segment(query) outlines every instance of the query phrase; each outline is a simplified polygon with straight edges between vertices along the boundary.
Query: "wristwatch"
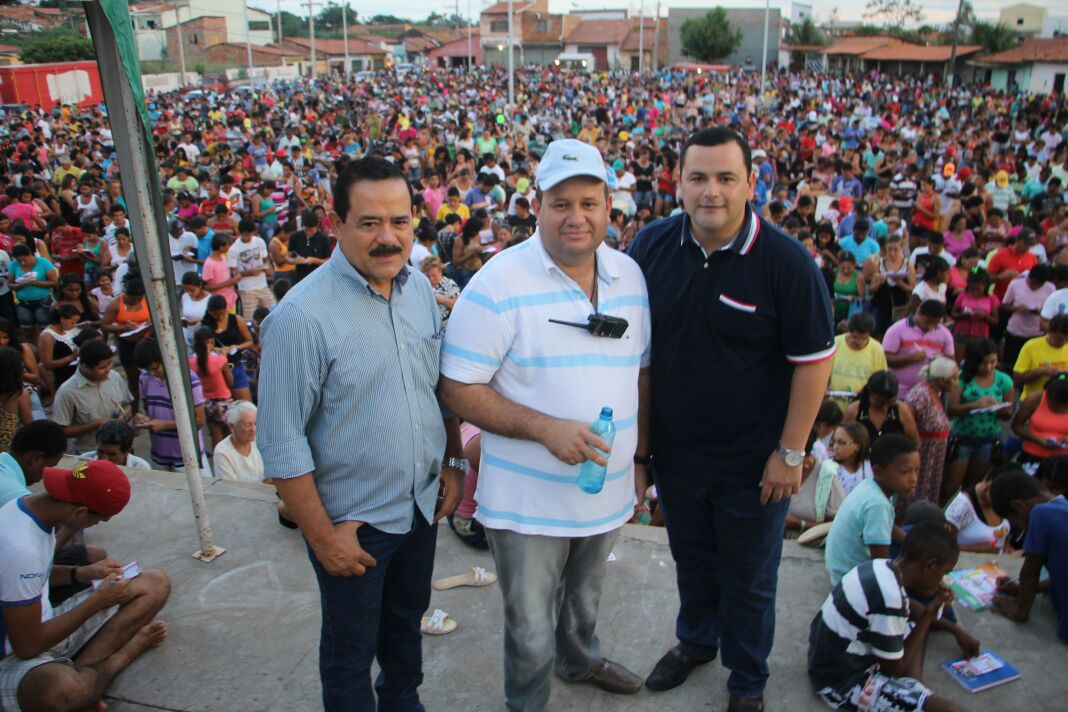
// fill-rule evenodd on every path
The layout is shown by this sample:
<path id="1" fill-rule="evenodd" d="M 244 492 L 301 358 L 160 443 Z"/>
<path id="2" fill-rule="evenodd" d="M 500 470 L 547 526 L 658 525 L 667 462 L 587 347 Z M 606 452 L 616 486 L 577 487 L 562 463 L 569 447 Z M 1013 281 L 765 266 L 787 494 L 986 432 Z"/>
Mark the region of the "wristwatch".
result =
<path id="1" fill-rule="evenodd" d="M 458 469 L 466 473 L 469 466 L 468 460 L 460 458 L 450 457 L 445 459 L 442 466 L 455 469 Z"/>
<path id="2" fill-rule="evenodd" d="M 788 467 L 798 467 L 803 463 L 805 455 L 804 450 L 795 450 L 787 448 L 780 443 L 775 450 Z"/>

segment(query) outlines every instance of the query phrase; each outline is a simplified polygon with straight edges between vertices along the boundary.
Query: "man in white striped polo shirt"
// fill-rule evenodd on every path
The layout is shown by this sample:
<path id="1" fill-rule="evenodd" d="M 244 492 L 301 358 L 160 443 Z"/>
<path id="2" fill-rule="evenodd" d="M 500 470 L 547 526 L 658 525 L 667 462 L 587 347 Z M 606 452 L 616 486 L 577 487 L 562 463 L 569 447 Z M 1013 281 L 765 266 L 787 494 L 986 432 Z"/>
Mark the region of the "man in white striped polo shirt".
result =
<path id="1" fill-rule="evenodd" d="M 638 443 L 639 372 L 648 365 L 650 337 L 648 302 L 643 277 L 634 261 L 603 244 L 610 210 L 604 162 L 596 148 L 573 139 L 551 143 L 537 171 L 539 230 L 527 242 L 501 253 L 479 271 L 462 294 L 452 314 L 443 349 L 441 393 L 447 406 L 482 429 L 482 457 L 477 493 L 477 518 L 484 526 L 497 567 L 505 606 L 505 691 L 508 709 L 536 712 L 547 708 L 552 671 L 567 681 L 585 681 L 615 693 L 637 693 L 642 679 L 603 657 L 594 630 L 606 561 L 621 526 L 633 516 L 636 490 L 644 491 L 644 481 L 635 483 L 632 459 Z M 608 452 L 606 482 L 598 494 L 586 494 L 577 485 L 579 465 L 589 459 L 606 464 L 595 448 Z M 600 337 L 582 328 L 549 322 L 553 320 L 583 324 L 595 312 L 627 320 L 622 338 Z M 617 433 L 611 449 L 588 429 L 604 405 L 614 410 Z M 557 592 L 562 586 L 563 597 L 555 632 Z"/>

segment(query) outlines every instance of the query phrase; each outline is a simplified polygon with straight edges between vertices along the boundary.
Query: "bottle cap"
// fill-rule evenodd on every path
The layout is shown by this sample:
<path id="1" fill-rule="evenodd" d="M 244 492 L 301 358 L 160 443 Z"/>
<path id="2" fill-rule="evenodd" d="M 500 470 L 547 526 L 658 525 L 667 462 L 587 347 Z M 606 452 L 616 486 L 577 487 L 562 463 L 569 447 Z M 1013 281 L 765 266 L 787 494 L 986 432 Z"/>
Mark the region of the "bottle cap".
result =
<path id="1" fill-rule="evenodd" d="M 601 409 L 600 416 L 601 418 L 611 420 L 613 416 L 613 412 L 612 408 L 608 407 L 604 407 Z"/>

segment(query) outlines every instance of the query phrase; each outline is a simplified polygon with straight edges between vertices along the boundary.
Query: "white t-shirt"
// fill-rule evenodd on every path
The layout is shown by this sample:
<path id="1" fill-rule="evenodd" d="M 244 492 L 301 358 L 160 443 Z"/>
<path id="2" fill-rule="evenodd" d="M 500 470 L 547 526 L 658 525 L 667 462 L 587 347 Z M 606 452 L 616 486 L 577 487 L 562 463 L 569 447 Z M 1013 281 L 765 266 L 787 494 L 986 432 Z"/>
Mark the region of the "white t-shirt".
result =
<path id="1" fill-rule="evenodd" d="M 1061 314 L 1068 313 L 1068 288 L 1055 290 L 1046 300 L 1041 310 L 1040 314 L 1041 318 L 1049 320 Z"/>
<path id="2" fill-rule="evenodd" d="M 0 606 L 28 605 L 40 601 L 43 622 L 51 619 L 53 614 L 49 599 L 49 582 L 55 545 L 54 530 L 45 526 L 26 508 L 23 497 L 12 499 L 0 509 Z M 4 630 L 0 627 L 0 642 L 5 656 L 12 654 L 13 650 Z"/>
<path id="3" fill-rule="evenodd" d="M 200 300 L 194 300 L 187 293 L 183 292 L 181 296 L 181 306 L 183 318 L 196 321 L 196 323 L 184 326 L 185 335 L 188 343 L 192 344 L 195 330 L 200 326 L 206 313 L 207 305 L 211 295 L 209 294 L 204 298 Z"/>
<path id="4" fill-rule="evenodd" d="M 629 191 L 624 189 L 633 188 L 636 184 L 636 178 L 631 172 L 625 171 L 623 175 L 617 177 L 617 186 L 620 189 L 612 192 L 611 197 L 613 203 L 613 207 L 618 207 L 628 215 L 632 214 L 634 205 L 634 201 L 633 194 Z"/>
<path id="5" fill-rule="evenodd" d="M 228 436 L 216 446 L 213 457 L 215 476 L 224 479 L 251 482 L 262 482 L 264 475 L 264 464 L 256 443 L 252 443 L 250 455 L 245 456 L 237 451 L 232 442 L 232 436 Z"/>
<path id="6" fill-rule="evenodd" d="M 603 406 L 612 407 L 616 432 L 603 489 L 595 495 L 586 494 L 576 485 L 580 467 L 564 464 L 538 442 L 510 438 L 484 430 L 482 434 L 482 459 L 476 496 L 479 505 L 476 517 L 484 526 L 532 535 L 582 537 L 614 531 L 631 518 L 634 504 L 633 457 L 637 442 L 637 380 L 639 369 L 649 364 L 651 327 L 647 288 L 639 267 L 629 257 L 602 244 L 597 250 L 599 311 L 626 319 L 629 325 L 623 339 L 596 338 L 583 329 L 549 323 L 550 318 L 584 324 L 594 308 L 582 290 L 551 260 L 537 231 L 530 239 L 497 255 L 479 270 L 460 296 L 449 322 L 441 357 L 442 374 L 465 384 L 486 384 L 506 399 L 556 417 L 593 423 Z"/>
<path id="7" fill-rule="evenodd" d="M 173 259 L 174 256 L 184 254 L 190 255 L 195 258 L 197 254 L 198 240 L 195 234 L 189 231 L 185 231 L 177 238 L 169 234 L 170 254 L 172 258 L 172 265 L 177 285 L 181 285 L 183 276 L 187 273 L 197 271 L 196 263 Z"/>
<path id="8" fill-rule="evenodd" d="M 231 245 L 227 256 L 229 265 L 232 269 L 240 271 L 264 268 L 269 255 L 267 247 L 262 238 L 254 235 L 250 241 L 246 242 L 240 237 Z M 240 278 L 237 286 L 239 291 L 263 289 L 267 287 L 267 278 L 265 272 L 256 275 Z"/>
<path id="9" fill-rule="evenodd" d="M 957 528 L 958 532 L 957 537 L 959 546 L 995 545 L 999 550 L 1003 548 L 1008 535 L 1010 526 L 1007 520 L 1003 520 L 997 527 L 992 527 L 984 523 L 977 514 L 970 498 L 963 492 L 959 492 L 946 507 L 945 514 L 947 522 Z"/>
<path id="10" fill-rule="evenodd" d="M 916 266 L 917 258 L 922 255 L 926 255 L 930 254 L 929 248 L 925 246 L 921 246 L 912 251 L 909 258 L 909 263 L 914 267 Z M 956 260 L 951 253 L 944 249 L 937 255 L 937 256 L 947 262 L 947 263 L 951 268 L 956 265 Z"/>
<path id="11" fill-rule="evenodd" d="M 412 251 L 410 257 L 410 264 L 416 269 L 420 269 L 422 261 L 428 257 L 433 256 L 430 250 L 417 241 L 413 245 Z"/>
<path id="12" fill-rule="evenodd" d="M 943 283 L 939 285 L 937 290 L 932 289 L 927 282 L 921 280 L 917 284 L 912 293 L 913 295 L 918 297 L 921 303 L 925 301 L 932 300 L 938 301 L 944 304 L 946 303 L 946 295 L 947 285 Z"/>

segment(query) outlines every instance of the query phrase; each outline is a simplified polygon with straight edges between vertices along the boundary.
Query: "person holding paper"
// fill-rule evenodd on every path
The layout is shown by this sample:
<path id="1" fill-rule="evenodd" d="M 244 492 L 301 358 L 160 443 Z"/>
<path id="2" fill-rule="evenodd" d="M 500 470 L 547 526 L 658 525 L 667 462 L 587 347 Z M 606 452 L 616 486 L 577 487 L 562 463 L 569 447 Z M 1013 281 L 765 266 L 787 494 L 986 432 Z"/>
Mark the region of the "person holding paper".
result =
<path id="1" fill-rule="evenodd" d="M 959 489 L 975 485 L 989 468 L 995 448 L 1000 442 L 1003 422 L 1011 417 L 1016 393 L 1010 376 L 997 369 L 998 359 L 998 346 L 992 339 L 980 339 L 970 343 L 966 349 L 958 383 L 948 394 L 947 414 L 952 417 L 952 434 L 957 444 L 944 473 L 939 501 L 943 505 L 950 500 Z"/>
<path id="2" fill-rule="evenodd" d="M 146 570 L 132 578 L 125 578 L 121 564 L 108 558 L 86 567 L 55 564 L 53 560 L 57 528 L 84 529 L 109 520 L 124 509 L 130 498 L 130 484 L 125 474 L 110 461 L 83 462 L 72 470 L 51 468 L 44 470 L 44 492 L 19 497 L 0 508 L 0 600 L 4 634 L 0 662 L 0 704 L 7 712 L 96 709 L 114 677 L 147 650 L 162 645 L 168 632 L 164 621 L 154 619 L 169 597 L 170 581 L 160 570 Z M 80 592 L 53 609 L 48 600 L 49 587 L 77 582 L 86 583 L 103 578 L 106 584 Z"/>
<path id="3" fill-rule="evenodd" d="M 57 391 L 54 402 L 53 419 L 62 426 L 67 437 L 72 439 L 70 452 L 80 453 L 95 447 L 95 432 L 104 424 L 115 418 L 128 419 L 132 397 L 125 379 L 112 370 L 113 354 L 110 347 L 102 340 L 94 339 L 84 344 L 80 349 L 78 370 Z"/>
<path id="4" fill-rule="evenodd" d="M 105 333 L 117 335 L 119 346 L 119 360 L 124 369 L 131 393 L 133 413 L 137 413 L 139 400 L 138 371 L 134 356 L 134 349 L 139 342 L 151 334 L 152 324 L 143 282 L 135 273 L 128 273 L 123 280 L 123 291 L 121 297 L 113 301 L 105 311 L 101 328 Z"/>

